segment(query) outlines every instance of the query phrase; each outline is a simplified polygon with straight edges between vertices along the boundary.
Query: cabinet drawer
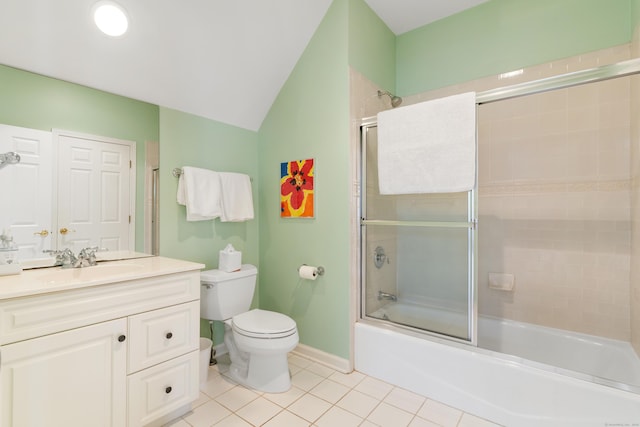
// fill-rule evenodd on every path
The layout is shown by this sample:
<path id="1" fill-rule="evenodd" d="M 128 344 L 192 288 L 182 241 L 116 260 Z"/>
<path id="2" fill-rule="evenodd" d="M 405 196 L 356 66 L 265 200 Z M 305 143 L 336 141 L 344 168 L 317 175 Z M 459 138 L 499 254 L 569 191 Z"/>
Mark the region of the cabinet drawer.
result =
<path id="1" fill-rule="evenodd" d="M 71 329 L 94 323 L 110 320 L 185 302 L 198 300 L 200 292 L 199 272 L 188 272 L 122 282 L 49 294 L 11 299 L 0 302 L 0 345 Z"/>
<path id="2" fill-rule="evenodd" d="M 198 372 L 199 353 L 197 350 L 179 357 L 128 376 L 129 416 L 129 427 L 143 426 L 197 399 L 199 395 Z"/>
<path id="3" fill-rule="evenodd" d="M 194 350 L 198 349 L 199 315 L 199 301 L 187 303 L 147 312 L 129 317 L 129 349 L 128 372 L 133 373 Z"/>

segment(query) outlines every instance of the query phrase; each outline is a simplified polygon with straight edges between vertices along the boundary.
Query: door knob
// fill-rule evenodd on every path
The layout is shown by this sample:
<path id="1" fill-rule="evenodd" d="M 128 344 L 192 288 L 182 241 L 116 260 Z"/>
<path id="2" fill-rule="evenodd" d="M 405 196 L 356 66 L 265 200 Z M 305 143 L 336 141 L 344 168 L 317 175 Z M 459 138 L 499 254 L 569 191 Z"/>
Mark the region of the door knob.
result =
<path id="1" fill-rule="evenodd" d="M 48 230 L 44 229 L 39 232 L 32 233 L 35 235 L 38 235 L 42 237 L 47 237 L 49 233 Z"/>
<path id="2" fill-rule="evenodd" d="M 65 227 L 64 227 L 59 230 L 60 234 L 65 235 L 70 232 L 75 232 L 75 230 L 69 229 L 68 229 Z"/>

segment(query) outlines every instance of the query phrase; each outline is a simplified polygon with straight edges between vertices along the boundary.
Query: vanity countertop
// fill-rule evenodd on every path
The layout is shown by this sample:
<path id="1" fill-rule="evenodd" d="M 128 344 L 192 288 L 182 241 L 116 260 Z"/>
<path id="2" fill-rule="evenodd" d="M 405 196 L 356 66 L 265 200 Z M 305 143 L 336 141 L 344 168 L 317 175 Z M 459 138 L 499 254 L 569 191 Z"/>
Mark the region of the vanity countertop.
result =
<path id="1" fill-rule="evenodd" d="M 185 272 L 204 269 L 204 264 L 157 256 L 102 262 L 94 266 L 79 268 L 69 268 L 55 267 L 27 270 L 18 275 L 0 276 L 0 300 L 83 288 L 162 275 Z"/>

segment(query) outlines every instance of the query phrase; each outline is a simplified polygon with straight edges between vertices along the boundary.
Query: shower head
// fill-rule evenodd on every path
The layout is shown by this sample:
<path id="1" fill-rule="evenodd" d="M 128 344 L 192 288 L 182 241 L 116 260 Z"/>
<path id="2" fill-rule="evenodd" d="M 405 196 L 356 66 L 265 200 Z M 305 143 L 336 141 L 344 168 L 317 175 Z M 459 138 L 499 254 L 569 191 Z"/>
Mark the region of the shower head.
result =
<path id="1" fill-rule="evenodd" d="M 398 107 L 402 102 L 402 98 L 398 96 L 396 96 L 387 91 L 384 91 L 378 90 L 378 95 L 379 99 L 382 95 L 388 95 L 391 101 L 391 106 L 394 108 Z"/>

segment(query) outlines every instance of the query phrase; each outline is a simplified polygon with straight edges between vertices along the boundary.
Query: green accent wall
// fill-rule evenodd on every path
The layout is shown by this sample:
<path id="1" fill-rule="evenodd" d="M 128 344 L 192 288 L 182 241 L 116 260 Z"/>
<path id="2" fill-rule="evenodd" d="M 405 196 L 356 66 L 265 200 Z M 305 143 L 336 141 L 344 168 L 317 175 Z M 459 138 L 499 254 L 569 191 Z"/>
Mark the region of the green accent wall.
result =
<path id="1" fill-rule="evenodd" d="M 2 65 L 0 65 L 0 123 L 9 125 L 50 131 L 54 128 L 135 141 L 137 170 L 136 184 L 136 250 L 143 251 L 144 246 L 144 202 L 144 175 L 145 141 L 158 141 L 159 120 L 158 115 L 158 106 L 52 78 Z"/>
<path id="2" fill-rule="evenodd" d="M 242 251 L 242 263 L 258 265 L 258 237 L 259 199 L 258 186 L 258 149 L 257 144 L 258 136 L 256 132 L 240 128 L 179 111 L 160 107 L 160 239 L 159 243 L 161 255 L 205 264 L 207 269 L 217 268 L 219 251 L 231 242 L 236 250 Z M 176 200 L 178 179 L 172 175 L 172 170 L 185 166 L 199 167 L 218 171 L 243 173 L 252 177 L 255 219 L 242 222 L 221 222 L 220 219 L 190 222 L 186 220 L 186 207 L 177 204 Z"/>
<path id="3" fill-rule="evenodd" d="M 396 36 L 363 0 L 349 0 L 349 31 L 348 35 L 349 57 L 349 65 L 362 74 L 366 75 L 369 79 L 380 87 L 395 93 L 396 65 Z"/>
<path id="4" fill-rule="evenodd" d="M 206 269 L 218 268 L 219 251 L 230 243 L 238 250 L 242 252 L 242 262 L 258 266 L 259 260 L 258 254 L 259 236 L 258 230 L 259 206 L 259 184 L 257 132 L 240 128 L 167 108 L 160 107 L 160 241 L 160 255 L 206 264 Z M 243 222 L 221 222 L 220 219 L 192 222 L 186 221 L 186 207 L 177 204 L 176 198 L 178 179 L 172 175 L 172 170 L 184 166 L 199 167 L 219 171 L 243 173 L 248 174 L 252 179 L 255 219 Z M 222 342 L 224 327 L 221 322 L 214 322 L 214 341 L 216 345 Z M 208 321 L 201 320 L 201 336 L 210 336 Z M 253 305 L 258 306 L 256 291 Z"/>
<path id="5" fill-rule="evenodd" d="M 344 358 L 349 358 L 350 338 L 349 310 L 350 306 L 350 267 L 349 263 L 350 243 L 350 179 L 348 47 L 348 0 L 334 0 L 323 20 L 275 101 L 259 131 L 260 184 L 260 307 L 290 315 L 297 323 L 301 343 Z M 280 163 L 300 159 L 315 158 L 315 219 L 280 218 L 279 192 Z M 326 273 L 315 281 L 302 280 L 298 277 L 297 270 L 301 264 L 324 266 Z"/>
<path id="6" fill-rule="evenodd" d="M 491 0 L 476 7 L 401 35 L 397 37 L 397 93 L 402 96 L 415 94 L 450 85 L 542 63 L 629 42 L 632 36 L 631 9 L 631 0 Z"/>

